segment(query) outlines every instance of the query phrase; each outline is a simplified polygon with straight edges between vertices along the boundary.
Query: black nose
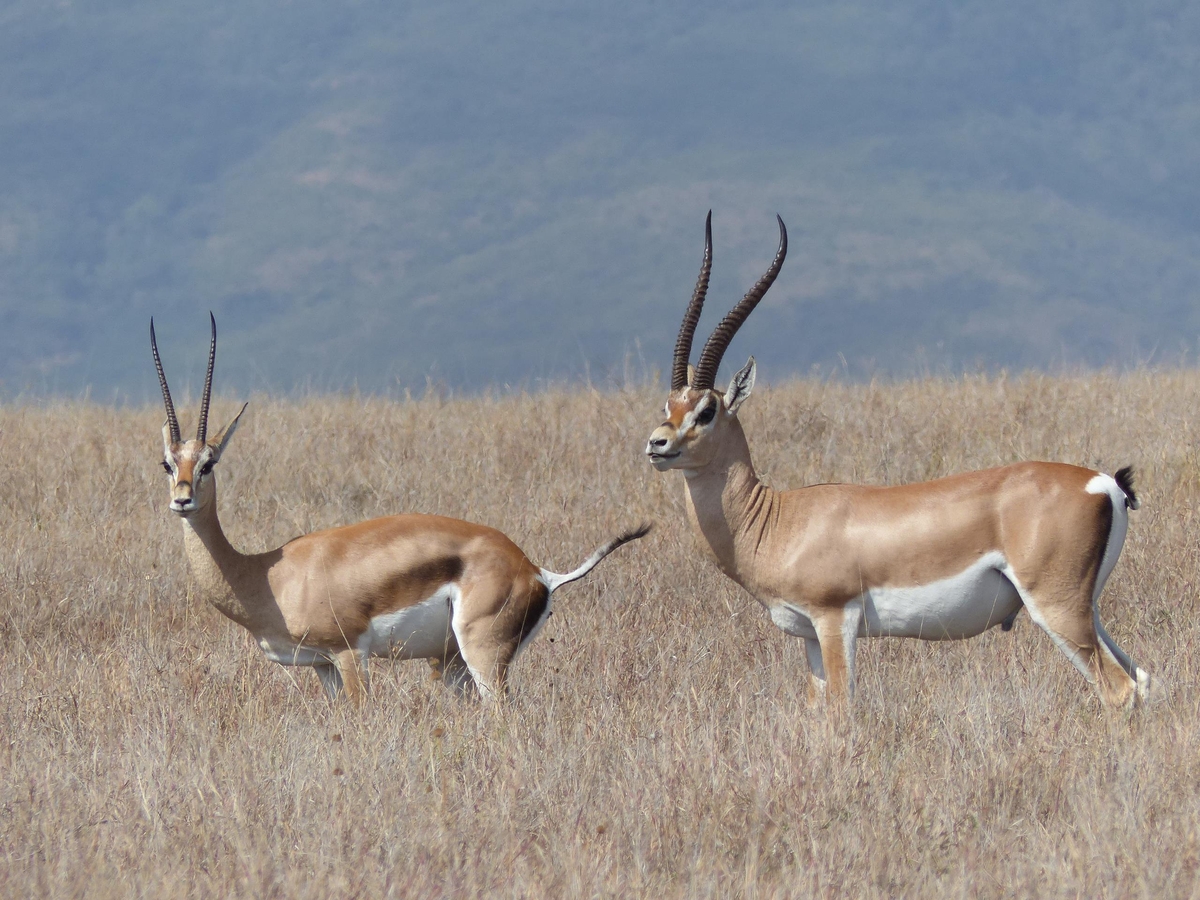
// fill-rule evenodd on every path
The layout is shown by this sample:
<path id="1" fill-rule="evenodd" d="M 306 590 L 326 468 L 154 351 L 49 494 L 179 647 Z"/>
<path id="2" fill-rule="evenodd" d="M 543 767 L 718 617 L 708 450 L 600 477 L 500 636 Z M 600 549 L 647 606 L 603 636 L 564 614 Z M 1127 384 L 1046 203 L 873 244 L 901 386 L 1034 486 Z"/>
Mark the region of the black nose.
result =
<path id="1" fill-rule="evenodd" d="M 663 448 L 667 446 L 668 440 L 664 438 L 659 438 L 657 439 L 653 439 L 649 441 L 650 446 L 656 448 Z"/>

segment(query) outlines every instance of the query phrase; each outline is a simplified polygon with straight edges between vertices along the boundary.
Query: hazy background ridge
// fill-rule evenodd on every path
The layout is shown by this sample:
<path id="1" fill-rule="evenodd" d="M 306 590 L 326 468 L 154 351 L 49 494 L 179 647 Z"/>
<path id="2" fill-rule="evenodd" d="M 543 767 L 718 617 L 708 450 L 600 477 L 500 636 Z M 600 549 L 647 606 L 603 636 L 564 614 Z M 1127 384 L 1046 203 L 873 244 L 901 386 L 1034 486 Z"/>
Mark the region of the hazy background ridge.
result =
<path id="1" fill-rule="evenodd" d="M 11 2 L 0 15 L 0 382 L 2 391 L 147 398 L 156 390 L 145 341 L 148 316 L 156 315 L 169 375 L 181 388 L 202 378 L 207 309 L 215 310 L 221 330 L 220 389 L 289 391 L 299 385 L 392 390 L 436 380 L 458 388 L 662 368 L 699 262 L 704 211 L 714 208 L 715 266 L 709 326 L 764 268 L 775 246 L 774 212 L 784 215 L 794 240 L 782 277 L 730 353 L 740 363 L 753 350 L 767 379 L 843 364 L 850 375 L 982 367 L 1053 367 L 1189 359 L 1200 330 L 1197 308 L 1200 11 L 1184 3 L 963 3 L 655 4 L 653 9 L 563 8 L 531 1 L 473 5 L 216 2 L 204 6 L 133 0 L 103 6 Z"/>

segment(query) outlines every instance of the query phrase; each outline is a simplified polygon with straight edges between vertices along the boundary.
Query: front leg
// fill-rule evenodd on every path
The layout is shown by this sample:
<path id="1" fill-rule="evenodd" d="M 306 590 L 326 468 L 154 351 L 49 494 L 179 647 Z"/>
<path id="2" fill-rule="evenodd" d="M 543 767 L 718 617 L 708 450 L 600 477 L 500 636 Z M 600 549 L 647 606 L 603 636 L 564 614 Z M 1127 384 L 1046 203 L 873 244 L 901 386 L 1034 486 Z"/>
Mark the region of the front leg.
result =
<path id="1" fill-rule="evenodd" d="M 804 638 L 805 650 L 808 663 L 810 669 L 808 686 L 807 699 L 810 705 L 814 705 L 824 699 L 826 687 L 826 679 L 820 644 L 816 638 Z"/>
<path id="2" fill-rule="evenodd" d="M 856 645 L 862 614 L 862 607 L 856 604 L 850 604 L 842 608 L 827 611 L 814 620 L 821 659 L 831 700 L 843 701 L 852 698 L 854 691 L 854 669 Z"/>
<path id="3" fill-rule="evenodd" d="M 335 657 L 336 669 L 345 688 L 348 698 L 353 706 L 358 707 L 365 701 L 367 686 L 367 677 L 366 672 L 367 660 L 365 654 L 360 654 L 358 650 L 351 648 L 337 652 Z"/>

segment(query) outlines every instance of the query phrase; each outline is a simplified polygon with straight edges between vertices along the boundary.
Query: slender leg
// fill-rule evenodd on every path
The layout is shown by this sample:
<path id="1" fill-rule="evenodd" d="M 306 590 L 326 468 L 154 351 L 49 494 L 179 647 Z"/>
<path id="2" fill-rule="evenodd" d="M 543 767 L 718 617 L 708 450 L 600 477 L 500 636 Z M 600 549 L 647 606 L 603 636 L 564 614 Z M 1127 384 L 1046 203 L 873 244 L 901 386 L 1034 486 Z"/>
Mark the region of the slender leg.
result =
<path id="1" fill-rule="evenodd" d="M 461 657 L 483 700 L 489 702 L 501 698 L 506 691 L 508 670 L 518 650 L 528 624 L 531 631 L 537 622 L 526 620 L 531 606 L 538 598 L 531 593 L 524 593 L 507 578 L 482 578 L 463 586 L 461 594 L 454 600 L 451 624 Z M 538 610 L 535 618 L 539 621 L 549 599 L 544 587 L 538 582 L 523 589 L 529 592 L 540 591 L 543 608 Z M 491 609 L 497 612 L 468 620 L 463 612 L 473 597 L 475 601 L 471 606 L 476 609 Z"/>
<path id="2" fill-rule="evenodd" d="M 457 635 L 461 658 L 483 701 L 490 702 L 502 697 L 506 691 L 508 667 L 516 651 L 516 644 L 500 644 L 491 639 L 492 627 L 485 621 L 474 623 L 464 630 L 466 634 Z"/>
<path id="3" fill-rule="evenodd" d="M 330 700 L 335 701 L 342 690 L 343 682 L 336 666 L 330 662 L 313 666 Z"/>
<path id="4" fill-rule="evenodd" d="M 816 704 L 824 696 L 826 688 L 826 680 L 820 644 L 816 638 L 805 638 L 805 651 L 810 671 L 808 684 L 807 699 L 810 704 Z"/>
<path id="5" fill-rule="evenodd" d="M 365 699 L 367 687 L 367 679 L 365 673 L 365 659 L 360 659 L 360 654 L 356 649 L 351 648 L 339 652 L 335 657 L 337 668 L 339 672 L 348 698 L 355 707 L 361 706 Z"/>
<path id="6" fill-rule="evenodd" d="M 1127 512 L 1122 508 L 1117 510 L 1118 515 L 1114 522 L 1113 532 L 1110 536 L 1093 591 L 1091 604 L 1093 627 L 1102 645 L 1127 674 L 1136 683 L 1136 699 L 1143 702 L 1148 701 L 1152 688 L 1152 680 L 1149 674 L 1135 665 L 1131 659 L 1114 641 L 1100 622 L 1098 607 L 1099 597 L 1115 565 L 1123 544 L 1127 523 Z"/>
<path id="7" fill-rule="evenodd" d="M 830 698 L 842 702 L 852 697 L 854 689 L 854 662 L 858 627 L 862 613 L 861 606 L 851 605 L 837 611 L 831 611 L 814 622 L 818 637 L 820 651 Z"/>
<path id="8" fill-rule="evenodd" d="M 1122 662 L 1138 672 L 1122 651 L 1114 652 L 1115 644 L 1101 638 L 1090 585 L 1075 590 L 1054 592 L 1048 589 L 1034 592 L 1023 588 L 1011 573 L 1005 572 L 1018 591 L 1031 619 L 1050 636 L 1055 645 L 1075 666 L 1089 683 L 1096 686 L 1104 703 L 1120 707 L 1132 705 L 1143 691 L 1139 691 L 1139 681 Z"/>
<path id="9" fill-rule="evenodd" d="M 460 696 L 465 696 L 474 689 L 474 682 L 469 669 L 459 653 L 455 652 L 443 662 L 439 662 L 434 668 L 439 674 L 444 685 Z"/>
<path id="10" fill-rule="evenodd" d="M 1138 700 L 1145 702 L 1151 698 L 1153 680 L 1147 672 L 1134 664 L 1130 657 L 1117 645 L 1100 622 L 1097 605 L 1093 604 L 1093 622 L 1094 628 L 1103 645 L 1121 667 L 1136 683 L 1136 692 Z"/>

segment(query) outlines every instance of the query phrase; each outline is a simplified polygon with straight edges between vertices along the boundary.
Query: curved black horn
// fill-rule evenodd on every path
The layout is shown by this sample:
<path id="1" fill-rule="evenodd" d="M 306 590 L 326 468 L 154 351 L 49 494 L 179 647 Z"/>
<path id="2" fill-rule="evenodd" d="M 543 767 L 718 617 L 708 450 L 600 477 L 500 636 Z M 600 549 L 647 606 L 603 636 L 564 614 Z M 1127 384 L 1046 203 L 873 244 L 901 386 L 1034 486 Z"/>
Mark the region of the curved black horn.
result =
<path id="1" fill-rule="evenodd" d="M 706 218 L 705 235 L 705 248 L 700 271 L 694 292 L 683 319 L 675 347 L 672 370 L 671 391 L 675 392 L 687 385 L 687 370 L 695 329 L 700 317 L 709 282 L 712 260 L 711 209 Z"/>
<path id="2" fill-rule="evenodd" d="M 181 439 L 180 428 L 156 344 L 156 339 L 153 318 L 151 318 L 150 327 L 150 334 L 152 351 L 166 410 L 170 436 L 172 443 L 179 443 Z"/>
<path id="3" fill-rule="evenodd" d="M 206 436 L 209 408 L 211 396 L 212 379 L 215 360 L 216 340 L 216 333 L 215 318 L 210 310 L 211 334 L 210 348 L 207 371 L 199 417 L 199 421 L 196 440 L 202 444 L 206 442 Z"/>
<path id="4" fill-rule="evenodd" d="M 776 255 L 769 268 L 738 304 L 729 312 L 714 330 L 704 347 L 694 373 L 693 387 L 697 389 L 711 389 L 724 353 L 735 334 L 765 294 L 779 273 L 787 253 L 787 232 L 782 219 L 777 215 L 780 234 L 780 241 Z"/>

